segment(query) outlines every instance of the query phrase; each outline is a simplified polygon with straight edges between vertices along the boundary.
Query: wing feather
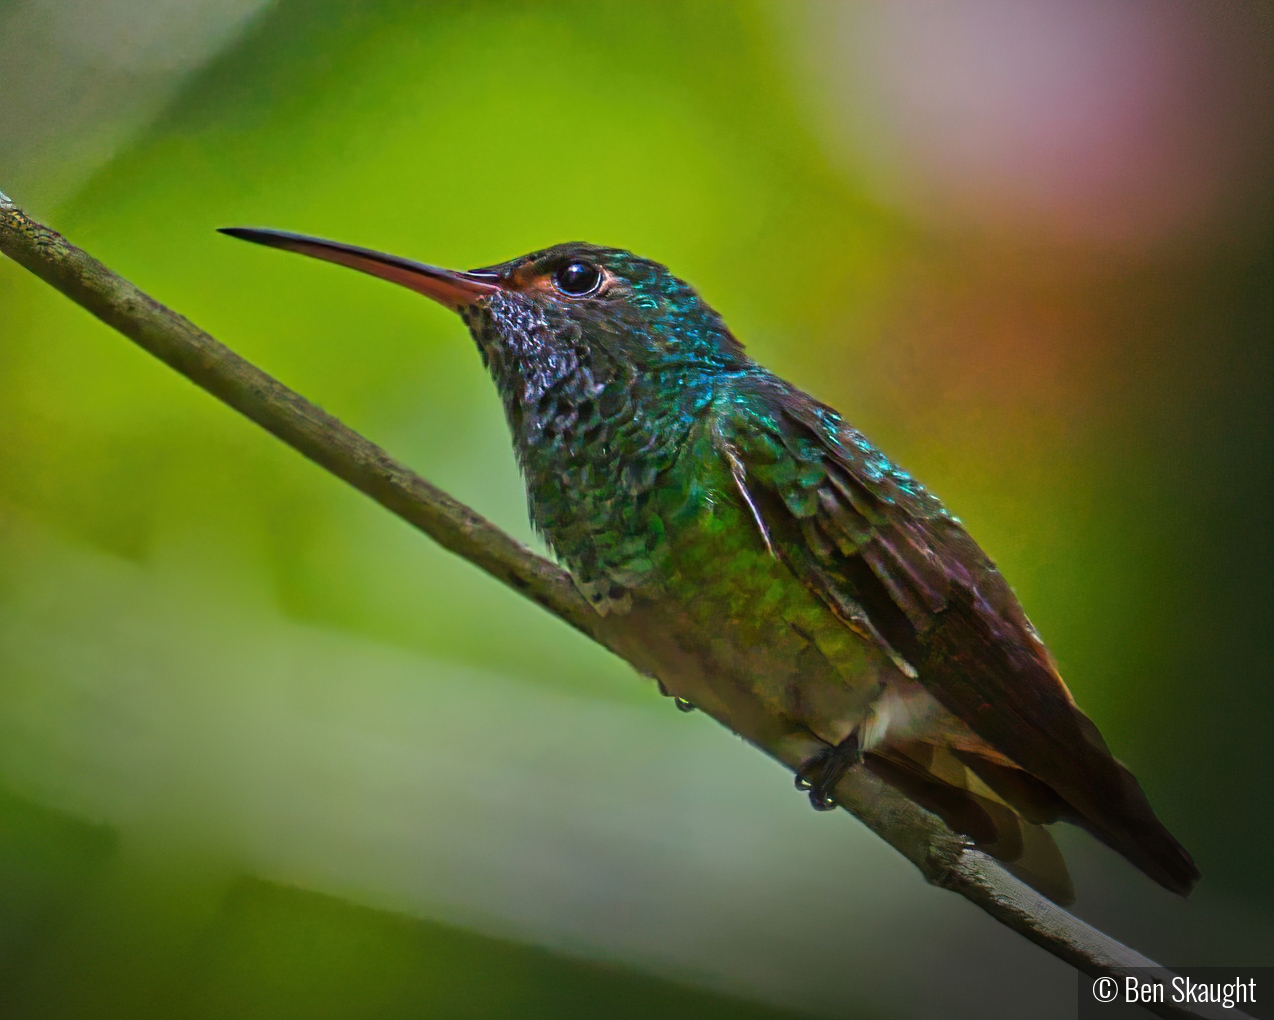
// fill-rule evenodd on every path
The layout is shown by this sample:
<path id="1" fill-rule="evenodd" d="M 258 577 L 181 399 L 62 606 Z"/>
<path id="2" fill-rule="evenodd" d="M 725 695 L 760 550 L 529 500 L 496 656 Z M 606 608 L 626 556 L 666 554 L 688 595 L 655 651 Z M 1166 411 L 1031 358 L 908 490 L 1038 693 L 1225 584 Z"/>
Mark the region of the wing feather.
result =
<path id="1" fill-rule="evenodd" d="M 1047 802 L 1056 816 L 1079 822 L 1167 888 L 1185 895 L 1199 876 L 1192 859 L 1156 818 L 1135 777 L 1111 755 L 1095 726 L 1076 706 L 1048 652 L 995 565 L 933 495 L 887 459 L 831 409 L 768 373 L 747 376 L 723 404 L 717 428 L 744 472 L 740 485 L 774 551 L 849 627 L 880 644 L 904 673 L 914 676 L 943 705 L 989 745 L 1012 761 L 1021 774 L 992 776 L 1021 799 L 1031 790 L 1037 816 Z M 903 781 L 897 761 L 880 767 Z"/>

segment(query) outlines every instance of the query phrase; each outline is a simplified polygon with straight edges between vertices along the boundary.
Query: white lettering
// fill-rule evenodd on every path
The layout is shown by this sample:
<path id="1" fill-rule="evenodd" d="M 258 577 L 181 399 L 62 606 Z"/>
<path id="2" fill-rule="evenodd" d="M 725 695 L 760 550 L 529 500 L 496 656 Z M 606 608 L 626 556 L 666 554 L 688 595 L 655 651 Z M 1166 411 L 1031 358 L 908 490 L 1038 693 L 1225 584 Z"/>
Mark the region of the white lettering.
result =
<path id="1" fill-rule="evenodd" d="M 1243 1003 L 1255 1004 L 1255 978 L 1245 982 L 1237 978 L 1232 982 L 1196 982 L 1188 977 L 1177 976 L 1173 980 L 1173 1003 L 1211 1003 L 1218 1004 L 1227 1009 Z M 1142 1001 L 1128 997 L 1129 1002 Z"/>
<path id="2" fill-rule="evenodd" d="M 1125 981 L 1125 1003 L 1153 1003 L 1164 1002 L 1164 985 L 1158 982 L 1144 982 L 1132 976 L 1126 976 Z"/>

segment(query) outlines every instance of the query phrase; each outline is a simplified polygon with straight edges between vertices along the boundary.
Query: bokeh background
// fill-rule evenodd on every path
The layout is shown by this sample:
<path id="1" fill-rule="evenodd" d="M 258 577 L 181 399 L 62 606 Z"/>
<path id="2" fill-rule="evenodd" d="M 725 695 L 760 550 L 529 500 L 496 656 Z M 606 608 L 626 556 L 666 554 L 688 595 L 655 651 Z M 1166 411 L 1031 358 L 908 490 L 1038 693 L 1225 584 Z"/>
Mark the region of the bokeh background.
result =
<path id="1" fill-rule="evenodd" d="M 1271 274 L 1274 23 L 1268 4 L 1019 0 L 859 3 L 346 3 L 309 0 L 11 0 L 0 7 L 0 188 L 109 264 L 528 542 L 523 497 L 495 396 L 458 321 L 420 297 L 346 271 L 231 241 L 213 228 L 253 224 L 317 233 L 454 267 L 483 265 L 568 238 L 628 247 L 664 261 L 700 288 L 760 360 L 832 404 L 940 493 L 1003 567 L 1074 689 L 1206 877 L 1190 902 L 1177 901 L 1081 834 L 1060 833 L 1081 890 L 1076 912 L 1166 964 L 1274 964 L 1274 688 L 1271 657 Z M 0 264 L 0 1016 L 667 1017 L 1068 1017 L 1074 1012 L 1074 972 L 919 875 L 850 817 L 813 814 L 782 771 L 705 718 L 677 714 L 647 681 L 244 422 L 9 262 Z"/>

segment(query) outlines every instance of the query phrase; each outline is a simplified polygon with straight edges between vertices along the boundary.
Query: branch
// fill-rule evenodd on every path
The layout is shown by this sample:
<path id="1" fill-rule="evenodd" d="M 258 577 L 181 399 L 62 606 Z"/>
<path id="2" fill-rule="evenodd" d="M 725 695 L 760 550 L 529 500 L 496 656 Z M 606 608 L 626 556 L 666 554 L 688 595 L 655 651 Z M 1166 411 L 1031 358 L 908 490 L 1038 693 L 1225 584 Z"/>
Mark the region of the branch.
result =
<path id="1" fill-rule="evenodd" d="M 648 674 L 655 668 L 646 647 L 653 620 L 598 615 L 578 592 L 566 571 L 528 550 L 484 518 L 396 461 L 386 452 L 230 350 L 183 317 L 164 307 L 51 229 L 29 218 L 0 192 L 0 251 L 202 388 L 404 520 Z M 1122 978 L 1129 968 L 1162 968 L 1042 897 L 928 813 L 862 768 L 855 768 L 836 786 L 836 800 L 915 865 L 929 882 L 959 893 L 1004 924 L 1088 975 Z M 774 748 L 766 729 L 741 708 L 706 699 L 702 708 L 793 769 L 799 765 Z M 1170 1003 L 1146 1006 L 1162 1018 L 1221 1016 L 1203 1007 L 1199 1013 Z M 1228 1009 L 1229 1020 L 1243 1015 Z"/>

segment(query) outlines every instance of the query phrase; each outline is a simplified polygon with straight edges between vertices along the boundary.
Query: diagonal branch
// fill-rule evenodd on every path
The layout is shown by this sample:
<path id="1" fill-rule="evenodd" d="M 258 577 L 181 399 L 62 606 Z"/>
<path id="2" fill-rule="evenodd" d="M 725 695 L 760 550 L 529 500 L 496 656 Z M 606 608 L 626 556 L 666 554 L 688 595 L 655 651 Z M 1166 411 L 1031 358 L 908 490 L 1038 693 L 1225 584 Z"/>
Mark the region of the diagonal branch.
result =
<path id="1" fill-rule="evenodd" d="M 645 672 L 641 635 L 623 616 L 599 616 L 579 593 L 565 571 L 527 549 L 484 518 L 416 474 L 374 444 L 242 358 L 177 313 L 160 304 L 46 226 L 31 219 L 0 192 L 0 251 L 202 388 L 426 534 Z M 936 817 L 901 796 L 863 768 L 852 769 L 836 788 L 836 800 L 917 866 L 929 882 L 959 893 L 1006 925 L 1088 975 L 1121 977 L 1131 968 L 1158 968 L 1157 964 L 1098 931 L 1024 885 L 991 858 L 974 849 Z M 1162 1018 L 1221 1016 L 1205 1006 L 1196 1011 L 1169 1003 L 1146 1006 Z M 757 732 L 741 734 L 775 757 L 784 758 Z M 1227 1009 L 1230 1020 L 1242 1015 Z"/>

